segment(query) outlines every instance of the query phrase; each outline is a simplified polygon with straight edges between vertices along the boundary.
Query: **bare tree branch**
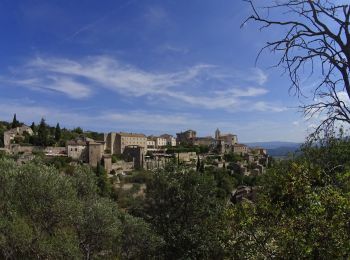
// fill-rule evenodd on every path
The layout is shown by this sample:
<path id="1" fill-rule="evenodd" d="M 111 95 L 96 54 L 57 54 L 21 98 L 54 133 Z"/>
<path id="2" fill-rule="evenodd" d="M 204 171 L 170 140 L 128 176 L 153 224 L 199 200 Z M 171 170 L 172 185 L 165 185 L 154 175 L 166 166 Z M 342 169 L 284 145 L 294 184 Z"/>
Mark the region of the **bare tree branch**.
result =
<path id="1" fill-rule="evenodd" d="M 304 89 L 302 82 L 304 69 L 310 70 L 310 76 L 317 72 L 322 79 L 320 83 L 313 89 L 313 103 L 301 106 L 305 116 L 314 118 L 318 115 L 323 114 L 316 131 L 332 128 L 338 121 L 350 124 L 350 81 L 349 77 L 350 71 L 350 9 L 349 4 L 341 4 L 336 0 L 269 0 L 270 6 L 258 7 L 253 0 L 243 0 L 251 5 L 252 15 L 246 19 L 243 23 L 253 21 L 261 24 L 260 30 L 271 29 L 276 26 L 286 29 L 280 39 L 266 43 L 257 56 L 257 61 L 263 51 L 268 50 L 272 53 L 276 53 L 281 55 L 279 60 L 275 66 L 282 67 L 289 76 L 292 84 L 290 90 L 294 89 L 299 96 Z M 282 18 L 271 18 L 272 11 L 282 16 L 286 12 L 290 18 L 286 21 Z"/>

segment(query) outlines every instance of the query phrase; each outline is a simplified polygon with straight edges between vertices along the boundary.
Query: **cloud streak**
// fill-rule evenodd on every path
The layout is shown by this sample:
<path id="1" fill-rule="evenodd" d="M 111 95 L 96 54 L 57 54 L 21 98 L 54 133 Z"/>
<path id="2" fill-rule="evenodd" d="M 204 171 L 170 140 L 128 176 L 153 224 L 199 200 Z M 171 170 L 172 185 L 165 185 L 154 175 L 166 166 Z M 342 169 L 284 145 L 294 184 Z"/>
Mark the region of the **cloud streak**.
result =
<path id="1" fill-rule="evenodd" d="M 207 109 L 222 109 L 229 111 L 246 110 L 249 106 L 249 110 L 281 112 L 284 108 L 255 99 L 268 93 L 267 89 L 260 86 L 267 82 L 267 76 L 261 69 L 253 69 L 248 73 L 244 72 L 240 74 L 236 71 L 230 74 L 219 67 L 209 64 L 198 64 L 176 72 L 150 72 L 124 63 L 116 59 L 106 56 L 93 56 L 78 60 L 47 57 L 45 58 L 39 57 L 31 60 L 24 65 L 15 69 L 11 75 L 5 75 L 0 78 L 1 81 L 14 85 L 26 87 L 35 90 L 59 92 L 73 99 L 82 99 L 91 97 L 100 87 L 117 93 L 122 96 L 131 98 L 150 97 L 154 100 L 179 103 L 183 105 L 199 107 Z M 247 87 L 237 86 L 237 80 Z M 249 86 L 253 84 L 259 87 Z"/>

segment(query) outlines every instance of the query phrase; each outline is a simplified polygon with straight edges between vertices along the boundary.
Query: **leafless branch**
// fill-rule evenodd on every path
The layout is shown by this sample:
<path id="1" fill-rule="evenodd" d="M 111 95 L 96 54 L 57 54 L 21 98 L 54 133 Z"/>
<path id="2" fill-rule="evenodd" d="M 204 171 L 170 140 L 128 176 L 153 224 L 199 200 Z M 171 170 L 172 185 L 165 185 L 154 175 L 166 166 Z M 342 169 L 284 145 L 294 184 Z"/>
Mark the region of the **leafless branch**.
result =
<path id="1" fill-rule="evenodd" d="M 246 19 L 244 23 L 252 21 L 261 24 L 260 30 L 271 29 L 277 26 L 285 29 L 285 33 L 279 39 L 266 43 L 257 56 L 257 61 L 263 51 L 268 50 L 272 53 L 280 54 L 280 58 L 275 66 L 282 67 L 289 76 L 292 83 L 290 89 L 294 89 L 299 96 L 305 88 L 302 81 L 305 68 L 310 70 L 310 75 L 318 73 L 322 80 L 313 90 L 313 103 L 301 107 L 305 115 L 313 118 L 321 114 L 326 117 L 322 119 L 316 131 L 330 128 L 338 121 L 350 124 L 350 111 L 348 106 L 350 102 L 350 81 L 349 77 L 350 71 L 350 9 L 349 4 L 340 4 L 335 0 L 270 0 L 270 6 L 258 7 L 253 0 L 243 0 L 251 5 L 252 15 Z M 278 14 L 276 19 L 271 18 L 271 10 Z M 286 12 L 290 18 L 285 20 L 280 17 Z"/>

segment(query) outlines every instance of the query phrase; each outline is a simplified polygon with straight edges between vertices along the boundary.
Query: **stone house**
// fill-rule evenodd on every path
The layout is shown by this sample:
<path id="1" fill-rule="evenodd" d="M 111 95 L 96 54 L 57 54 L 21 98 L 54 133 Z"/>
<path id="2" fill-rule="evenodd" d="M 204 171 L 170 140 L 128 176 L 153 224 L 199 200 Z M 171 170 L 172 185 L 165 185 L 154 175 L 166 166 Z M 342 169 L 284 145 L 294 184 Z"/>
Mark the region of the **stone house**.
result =
<path id="1" fill-rule="evenodd" d="M 34 134 L 32 129 L 29 126 L 23 125 L 22 126 L 14 128 L 4 132 L 4 147 L 9 149 L 11 144 L 12 140 L 14 140 L 16 136 L 23 137 L 25 133 L 32 135 Z"/>

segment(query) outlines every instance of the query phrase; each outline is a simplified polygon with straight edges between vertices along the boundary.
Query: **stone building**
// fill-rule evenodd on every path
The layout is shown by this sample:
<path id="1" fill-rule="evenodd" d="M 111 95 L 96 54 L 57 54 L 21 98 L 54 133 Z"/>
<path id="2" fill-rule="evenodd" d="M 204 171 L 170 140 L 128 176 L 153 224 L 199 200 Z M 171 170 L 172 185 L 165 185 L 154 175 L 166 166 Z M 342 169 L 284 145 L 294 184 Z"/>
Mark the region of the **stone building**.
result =
<path id="1" fill-rule="evenodd" d="M 14 128 L 4 132 L 4 147 L 9 149 L 11 144 L 11 141 L 15 139 L 15 137 L 23 137 L 25 133 L 32 135 L 34 134 L 32 129 L 29 126 L 23 125 L 22 126 Z"/>
<path id="2" fill-rule="evenodd" d="M 167 144 L 167 139 L 160 137 L 155 137 L 156 148 L 164 148 Z"/>
<path id="3" fill-rule="evenodd" d="M 196 137 L 196 131 L 192 130 L 186 130 L 188 131 L 177 133 L 176 136 L 177 134 L 176 142 L 177 140 L 177 144 L 193 144 L 194 141 Z"/>
<path id="4" fill-rule="evenodd" d="M 93 167 L 96 167 L 98 163 L 102 163 L 106 157 L 108 159 L 108 155 L 104 153 L 104 142 L 96 141 L 92 139 L 84 137 L 81 137 L 74 140 L 68 141 L 66 145 L 67 152 L 67 156 L 75 160 L 81 161 L 82 162 L 87 163 Z"/>
<path id="5" fill-rule="evenodd" d="M 243 144 L 234 144 L 232 147 L 232 152 L 237 154 L 241 154 L 243 155 L 247 153 L 248 153 L 248 146 L 247 146 Z"/>
<path id="6" fill-rule="evenodd" d="M 128 161 L 133 161 L 134 168 L 136 169 L 140 169 L 144 168 L 145 154 L 145 148 L 140 146 L 134 145 L 129 145 L 131 146 L 126 146 L 123 151 L 124 158 Z"/>
<path id="7" fill-rule="evenodd" d="M 87 140 L 81 139 L 75 139 L 77 140 L 72 140 L 67 142 L 66 144 L 67 150 L 67 156 L 75 160 L 81 161 L 84 162 L 88 162 L 89 159 L 88 144 Z"/>
<path id="8" fill-rule="evenodd" d="M 159 137 L 166 139 L 167 143 L 167 145 L 172 146 L 174 146 L 172 147 L 176 146 L 176 137 L 175 139 L 172 135 L 166 134 L 164 134 Z"/>
<path id="9" fill-rule="evenodd" d="M 265 156 L 267 155 L 267 150 L 265 148 L 259 147 L 253 147 L 249 149 L 251 150 L 250 151 L 255 154 Z"/>
<path id="10" fill-rule="evenodd" d="M 91 141 L 88 143 L 89 159 L 89 164 L 95 168 L 100 161 L 101 163 L 104 155 L 104 142 L 101 142 Z"/>
<path id="11" fill-rule="evenodd" d="M 112 154 L 118 154 L 120 155 L 124 153 L 124 151 L 125 147 L 130 146 L 141 146 L 146 153 L 147 147 L 147 138 L 144 134 L 128 133 L 119 132 L 121 133 L 116 133 L 110 132 L 112 133 L 105 134 L 104 137 L 105 145 L 104 149 Z"/>
<path id="12" fill-rule="evenodd" d="M 149 140 L 148 138 L 147 143 L 147 150 L 155 150 L 156 148 L 156 142 L 153 140 Z"/>
<path id="13" fill-rule="evenodd" d="M 211 146 L 215 144 L 215 139 L 210 136 L 206 137 L 198 137 L 194 139 L 193 143 L 194 145 L 203 146 Z"/>
<path id="14" fill-rule="evenodd" d="M 154 142 L 154 146 L 153 148 L 159 149 L 164 148 L 167 144 L 167 139 L 162 137 L 153 136 L 149 136 L 147 139 L 147 146 L 153 146 L 153 142 Z"/>
<path id="15" fill-rule="evenodd" d="M 237 135 L 231 134 L 232 133 L 225 134 L 221 134 L 220 130 L 218 128 L 215 132 L 215 139 L 218 140 L 226 142 L 224 143 L 230 145 L 234 145 L 238 143 L 238 140 Z"/>

